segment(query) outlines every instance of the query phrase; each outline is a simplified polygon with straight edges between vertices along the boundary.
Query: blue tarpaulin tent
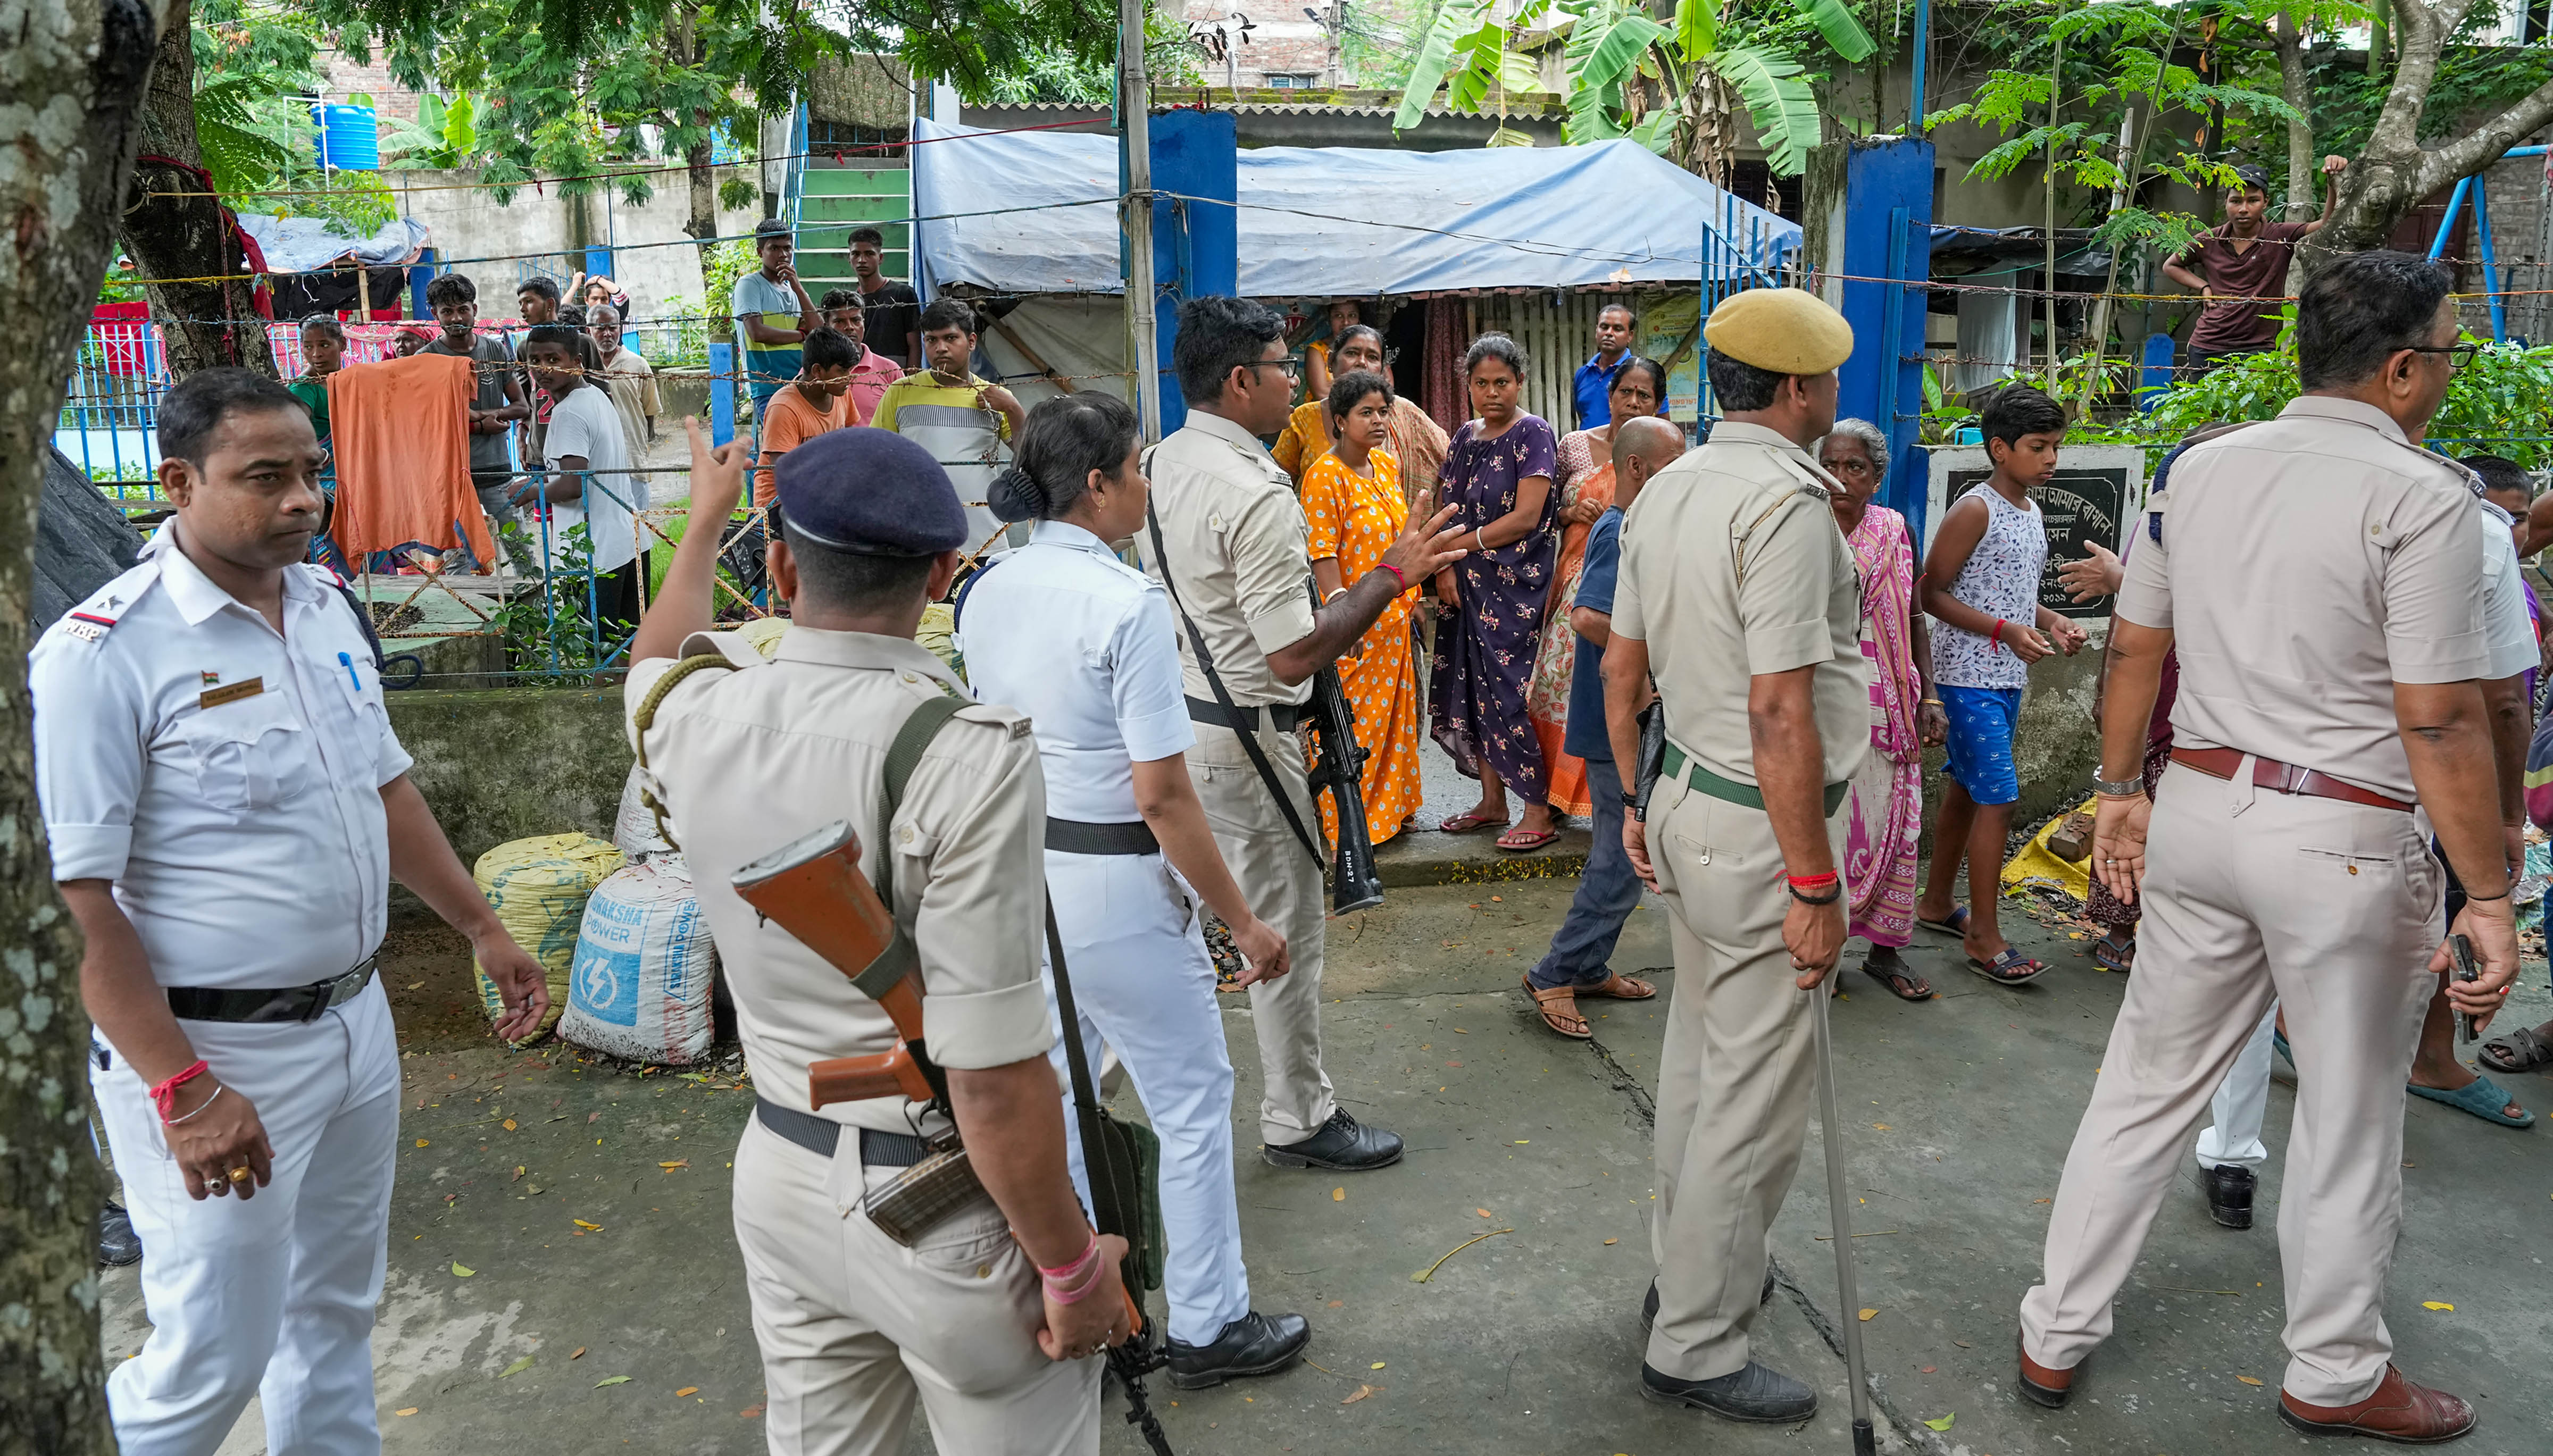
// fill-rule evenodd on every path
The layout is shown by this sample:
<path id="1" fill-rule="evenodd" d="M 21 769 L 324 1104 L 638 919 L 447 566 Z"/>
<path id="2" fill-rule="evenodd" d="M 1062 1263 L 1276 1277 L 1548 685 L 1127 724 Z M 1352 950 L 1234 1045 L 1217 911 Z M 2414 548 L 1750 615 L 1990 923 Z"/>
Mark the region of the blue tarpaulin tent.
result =
<path id="1" fill-rule="evenodd" d="M 1376 149 L 1265 147 L 1238 154 L 1240 288 L 1258 297 L 1406 295 L 1477 290 L 1610 288 L 1698 283 L 1707 272 L 1772 272 L 1800 247 L 1802 228 L 1658 158 L 1634 142 L 1425 153 Z M 1006 294 L 1118 293 L 1118 142 L 1112 136 L 1049 132 L 989 133 L 922 120 L 912 154 L 919 279 L 927 297 L 958 284 Z"/>

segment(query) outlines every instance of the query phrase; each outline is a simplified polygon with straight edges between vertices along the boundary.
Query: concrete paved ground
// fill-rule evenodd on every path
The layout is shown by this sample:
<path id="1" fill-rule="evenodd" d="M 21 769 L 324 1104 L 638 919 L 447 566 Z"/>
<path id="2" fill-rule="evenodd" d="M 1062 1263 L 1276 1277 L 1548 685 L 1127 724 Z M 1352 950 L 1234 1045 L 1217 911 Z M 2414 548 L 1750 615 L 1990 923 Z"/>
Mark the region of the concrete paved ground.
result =
<path id="1" fill-rule="evenodd" d="M 1637 1399 L 1638 1299 L 1647 1280 L 1649 1111 L 1664 1001 L 1600 1012 L 1596 1047 L 1566 1045 L 1537 1031 L 1513 986 L 1558 920 L 1571 880 L 1397 889 L 1383 908 L 1332 927 L 1328 1052 L 1332 1074 L 1357 1115 L 1403 1132 L 1412 1151 L 1400 1169 L 1349 1178 L 1241 1164 L 1239 1188 L 1256 1303 L 1313 1316 L 1312 1364 L 1278 1378 L 1188 1395 L 1156 1378 L 1155 1400 L 1180 1453 L 1498 1453 L 1845 1452 L 1843 1367 L 1826 1339 L 1837 1312 L 1817 1130 L 1775 1234 L 1784 1287 L 1759 1326 L 1762 1357 L 1819 1385 L 1827 1405 L 1807 1427 L 1738 1427 Z M 633 1074 L 579 1065 L 573 1052 L 511 1056 L 481 1040 L 459 944 L 436 931 L 401 931 L 388 960 L 408 1053 L 389 1281 L 375 1345 L 388 1449 L 439 1453 L 534 1442 L 552 1451 L 759 1452 L 761 1386 L 726 1211 L 728 1160 L 750 1096 L 725 1075 Z M 2076 1404 L 2045 1413 L 2010 1394 L 2013 1306 L 2035 1275 L 2050 1197 L 2124 984 L 2084 962 L 2068 930 L 2016 921 L 2016 938 L 2058 967 L 2032 987 L 2004 991 L 1962 971 L 1943 942 L 1918 948 L 1942 999 L 1905 1006 L 1856 974 L 1832 1011 L 1840 1051 L 1866 1333 L 1889 1449 L 1980 1456 L 2110 1456 L 2314 1449 L 2272 1415 L 2281 1366 L 2274 1158 L 2255 1232 L 2216 1229 L 2189 1176 L 2168 1199 Z M 2553 1415 L 2545 1236 L 2553 1169 L 2546 1131 L 2508 1132 L 2417 1100 L 2408 1109 L 2406 1217 L 2386 1309 L 2406 1371 L 2475 1399 L 2485 1423 L 2464 1452 L 2541 1453 Z M 107 1279 L 109 1358 L 131 1353 L 146 1330 L 133 1271 Z M 1654 902 L 1635 913 L 1617 966 L 1663 966 L 1666 935 Z M 1255 1148 L 1248 1009 L 1234 1003 L 1226 1027 L 1242 1068 L 1241 1147 Z M 2512 1010 L 2531 1025 L 2553 1007 L 2538 960 Z M 2530 1106 L 2553 1111 L 2553 1082 L 2526 1076 L 2512 1086 Z M 2275 1086 L 2269 1141 L 2281 1150 L 2292 1093 Z M 1104 1450 L 1140 1451 L 1110 1402 Z M 224 1451 L 263 1450 L 254 1412 Z M 1410 1278 L 1476 1235 L 1505 1230 L 1454 1254 L 1427 1284 Z"/>

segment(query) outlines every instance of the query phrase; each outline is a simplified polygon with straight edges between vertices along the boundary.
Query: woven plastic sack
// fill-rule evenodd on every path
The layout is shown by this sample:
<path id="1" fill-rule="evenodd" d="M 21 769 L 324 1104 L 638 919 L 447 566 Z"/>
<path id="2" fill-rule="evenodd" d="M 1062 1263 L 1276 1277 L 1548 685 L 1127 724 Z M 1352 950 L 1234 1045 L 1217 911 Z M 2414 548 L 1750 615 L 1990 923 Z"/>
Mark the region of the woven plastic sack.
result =
<path id="1" fill-rule="evenodd" d="M 624 867 L 602 881 L 586 904 L 560 1035 L 574 1044 L 620 1057 L 677 1065 L 698 1061 L 712 1046 L 715 949 L 684 858 L 666 853 Z"/>
<path id="2" fill-rule="evenodd" d="M 611 844 L 581 833 L 534 837 L 498 845 L 480 856 L 474 868 L 474 879 L 507 932 L 546 969 L 551 1008 L 540 1028 L 515 1045 L 532 1042 L 553 1029 L 567 1002 L 570 974 L 588 899 L 597 886 L 623 863 L 623 854 Z M 504 1008 L 495 985 L 474 961 L 474 976 L 485 1010 L 493 1021 Z"/>
<path id="3" fill-rule="evenodd" d="M 615 816 L 612 840 L 615 846 L 630 863 L 673 852 L 674 847 L 660 833 L 655 815 L 641 799 L 637 770 L 634 763 L 623 790 Z"/>

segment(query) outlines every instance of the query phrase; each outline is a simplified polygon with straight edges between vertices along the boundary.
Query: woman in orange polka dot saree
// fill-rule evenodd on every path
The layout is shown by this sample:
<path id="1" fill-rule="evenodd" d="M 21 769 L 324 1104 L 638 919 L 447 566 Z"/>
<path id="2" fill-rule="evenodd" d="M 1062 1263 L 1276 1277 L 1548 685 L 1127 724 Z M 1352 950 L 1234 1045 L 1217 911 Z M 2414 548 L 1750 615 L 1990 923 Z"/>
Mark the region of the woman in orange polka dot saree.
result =
<path id="1" fill-rule="evenodd" d="M 1301 489 L 1313 573 L 1325 600 L 1352 586 L 1377 565 L 1402 531 L 1407 514 L 1395 458 L 1385 446 L 1391 416 L 1392 394 L 1386 376 L 1358 370 L 1339 377 L 1325 402 L 1336 444 L 1305 469 Z M 1369 754 L 1361 775 L 1369 838 L 1379 845 L 1400 831 L 1421 803 L 1419 733 L 1410 616 L 1418 583 L 1412 583 L 1337 664 L 1343 690 L 1354 714 L 1356 738 Z M 1329 796 L 1318 799 L 1325 835 L 1336 841 L 1336 810 Z"/>

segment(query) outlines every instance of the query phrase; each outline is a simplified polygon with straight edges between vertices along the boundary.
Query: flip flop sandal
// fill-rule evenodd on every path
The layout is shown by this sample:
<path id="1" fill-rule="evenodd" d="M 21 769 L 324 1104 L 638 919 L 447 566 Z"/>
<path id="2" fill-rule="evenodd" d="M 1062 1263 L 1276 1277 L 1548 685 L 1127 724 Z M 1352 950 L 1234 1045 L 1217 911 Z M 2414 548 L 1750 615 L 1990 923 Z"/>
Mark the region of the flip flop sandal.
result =
<path id="1" fill-rule="evenodd" d="M 2114 934 L 2106 934 L 2091 947 L 2090 956 L 2096 964 L 2104 969 L 2124 974 L 2132 972 L 2136 945 L 2133 939 L 2122 940 Z"/>
<path id="2" fill-rule="evenodd" d="M 1545 1026 L 1556 1035 L 1575 1040 L 1592 1040 L 1592 1030 L 1586 1018 L 1578 1012 L 1575 1002 L 1576 988 L 1567 985 L 1542 990 L 1532 986 L 1529 971 L 1521 980 L 1522 987 L 1536 1004 L 1535 1008 Z"/>
<path id="3" fill-rule="evenodd" d="M 1967 926 L 1968 910 L 1965 906 L 1955 907 L 1949 915 L 1941 920 L 1918 919 L 1916 924 L 1924 929 L 1963 938 Z"/>
<path id="4" fill-rule="evenodd" d="M 1537 850 L 1557 841 L 1561 837 L 1558 831 L 1549 831 L 1536 834 L 1518 829 L 1500 837 L 1493 842 L 1498 850 L 1510 853 L 1523 853 Z"/>
<path id="5" fill-rule="evenodd" d="M 2047 964 L 2027 956 L 2016 948 L 2009 947 L 1990 963 L 1971 956 L 1967 959 L 1968 966 L 1984 977 L 2000 985 L 2017 986 L 2034 979 L 2049 969 Z"/>
<path id="6" fill-rule="evenodd" d="M 1936 998 L 1938 994 L 1924 978 L 1907 971 L 1889 972 L 1875 969 L 1866 960 L 1860 967 L 1863 973 L 1878 981 L 1895 996 L 1904 1001 L 1919 1002 Z"/>
<path id="7" fill-rule="evenodd" d="M 1593 985 L 1582 985 L 1573 988 L 1576 996 L 1630 1000 L 1652 999 L 1657 993 L 1656 986 L 1643 980 L 1611 973 L 1606 981 Z"/>
<path id="8" fill-rule="evenodd" d="M 2489 1069 L 2506 1074 L 2521 1074 L 2553 1066 L 2553 1043 L 2541 1037 L 2531 1028 L 2523 1028 L 2496 1037 L 2485 1043 L 2477 1059 Z"/>
<path id="9" fill-rule="evenodd" d="M 1444 820 L 1436 827 L 1439 833 L 1451 835 L 1469 835 L 1496 824 L 1503 826 L 1503 821 L 1494 821 L 1485 816 L 1467 812 Z"/>
<path id="10" fill-rule="evenodd" d="M 2406 1090 L 2413 1094 L 2457 1108 L 2495 1124 L 2520 1129 L 2531 1127 L 2536 1119 L 2534 1112 L 2521 1110 L 2521 1116 L 2511 1118 L 2503 1109 L 2516 1101 L 2487 1075 L 2479 1075 L 2476 1080 L 2461 1088 L 2449 1090 L 2406 1084 Z"/>

